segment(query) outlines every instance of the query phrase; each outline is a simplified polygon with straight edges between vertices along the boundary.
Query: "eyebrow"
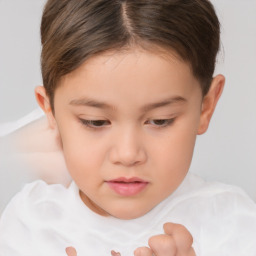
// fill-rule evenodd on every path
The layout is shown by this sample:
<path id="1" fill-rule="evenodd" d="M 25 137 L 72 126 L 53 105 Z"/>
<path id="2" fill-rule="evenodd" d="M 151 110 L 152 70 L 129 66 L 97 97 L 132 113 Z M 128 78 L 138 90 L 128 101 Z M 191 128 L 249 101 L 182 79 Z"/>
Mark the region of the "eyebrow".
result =
<path id="1" fill-rule="evenodd" d="M 97 108 L 102 109 L 115 109 L 117 108 L 104 102 L 98 101 L 92 99 L 86 98 L 82 98 L 80 99 L 75 99 L 71 100 L 69 104 L 75 106 L 85 106 Z M 184 103 L 188 101 L 184 98 L 180 96 L 173 96 L 175 97 L 168 98 L 164 100 L 157 102 L 148 104 L 144 106 L 143 106 L 141 110 L 145 112 L 158 108 L 170 105 L 177 103 Z"/>
<path id="2" fill-rule="evenodd" d="M 146 112 L 157 108 L 163 107 L 177 103 L 184 103 L 188 101 L 184 98 L 180 96 L 175 96 L 170 98 L 169 98 L 162 101 L 148 104 L 142 107 L 142 110 Z"/>
<path id="3" fill-rule="evenodd" d="M 80 98 L 82 99 L 77 99 L 71 100 L 69 104 L 71 105 L 78 106 L 86 106 L 98 108 L 103 109 L 113 109 L 114 107 L 106 103 L 102 102 L 87 98 Z"/>

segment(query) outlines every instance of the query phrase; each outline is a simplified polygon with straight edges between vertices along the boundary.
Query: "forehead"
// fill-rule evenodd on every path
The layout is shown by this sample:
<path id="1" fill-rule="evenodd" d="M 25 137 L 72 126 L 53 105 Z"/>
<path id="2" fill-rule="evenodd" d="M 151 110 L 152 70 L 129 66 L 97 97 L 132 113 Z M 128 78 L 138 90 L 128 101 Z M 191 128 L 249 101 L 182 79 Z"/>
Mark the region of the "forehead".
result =
<path id="1" fill-rule="evenodd" d="M 110 94 L 114 92 L 127 96 L 135 97 L 135 95 L 148 95 L 163 97 L 166 93 L 181 94 L 189 94 L 190 90 L 195 86 L 199 86 L 198 80 L 194 77 L 189 64 L 179 59 L 176 55 L 171 52 L 155 51 L 148 51 L 140 49 L 134 49 L 123 51 L 112 51 L 99 55 L 93 57 L 84 62 L 80 67 L 63 77 L 57 90 L 67 93 L 69 97 L 76 97 L 81 93 L 97 95 L 97 97 L 108 98 Z"/>

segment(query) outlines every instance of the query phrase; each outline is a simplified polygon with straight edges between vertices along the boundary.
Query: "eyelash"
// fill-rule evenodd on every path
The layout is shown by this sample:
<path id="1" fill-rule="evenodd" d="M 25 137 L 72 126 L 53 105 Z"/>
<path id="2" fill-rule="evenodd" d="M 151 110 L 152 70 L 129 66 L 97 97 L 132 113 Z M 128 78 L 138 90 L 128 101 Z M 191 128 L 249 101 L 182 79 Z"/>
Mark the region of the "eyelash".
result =
<path id="1" fill-rule="evenodd" d="M 107 125 L 104 125 L 106 122 L 108 126 L 110 123 L 109 121 L 105 120 L 93 120 L 79 119 L 82 124 L 83 125 L 91 129 L 100 129 L 105 127 Z M 175 118 L 170 118 L 172 119 L 154 119 L 146 121 L 145 124 L 151 124 L 151 122 L 164 122 L 164 123 L 159 125 L 153 124 L 152 125 L 156 126 L 157 129 L 164 128 L 169 126 L 172 125 L 175 120 Z M 98 123 L 99 125 L 94 125 Z"/>
<path id="2" fill-rule="evenodd" d="M 172 125 L 175 120 L 175 118 L 170 118 L 172 119 L 155 119 L 149 120 L 145 123 L 147 124 L 151 124 L 149 123 L 152 122 L 152 121 L 156 123 L 157 122 L 164 122 L 164 124 L 159 124 L 161 125 L 152 124 L 155 125 L 158 129 L 160 128 L 164 128 L 169 126 Z"/>
<path id="3" fill-rule="evenodd" d="M 91 129 L 99 129 L 104 127 L 104 125 L 95 125 L 95 123 L 106 123 L 110 124 L 110 122 L 106 120 L 90 120 L 80 119 L 80 122 L 85 126 Z"/>

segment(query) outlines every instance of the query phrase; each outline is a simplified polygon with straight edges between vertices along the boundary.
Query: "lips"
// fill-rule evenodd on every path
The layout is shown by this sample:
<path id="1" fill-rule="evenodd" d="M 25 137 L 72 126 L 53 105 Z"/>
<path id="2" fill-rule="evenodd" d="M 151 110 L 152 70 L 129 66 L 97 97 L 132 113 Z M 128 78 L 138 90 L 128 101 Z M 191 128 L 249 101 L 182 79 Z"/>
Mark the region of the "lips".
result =
<path id="1" fill-rule="evenodd" d="M 121 177 L 121 178 L 110 180 L 106 182 L 113 191 L 118 194 L 122 196 L 133 196 L 138 194 L 147 187 L 148 183 L 147 181 L 141 179 L 136 177 L 130 178 Z"/>

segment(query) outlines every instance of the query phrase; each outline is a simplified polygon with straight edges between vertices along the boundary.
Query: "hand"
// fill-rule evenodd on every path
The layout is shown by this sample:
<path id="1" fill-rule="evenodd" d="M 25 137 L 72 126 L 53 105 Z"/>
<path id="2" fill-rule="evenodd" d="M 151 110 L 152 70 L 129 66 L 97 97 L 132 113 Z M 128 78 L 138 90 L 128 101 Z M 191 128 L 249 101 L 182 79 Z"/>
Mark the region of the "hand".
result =
<path id="1" fill-rule="evenodd" d="M 76 252 L 75 248 L 71 247 L 70 247 L 66 248 L 66 250 L 67 256 L 77 256 L 77 252 Z"/>
<path id="2" fill-rule="evenodd" d="M 76 252 L 75 248 L 71 247 L 70 247 L 66 248 L 66 250 L 67 256 L 77 256 L 77 252 Z M 119 252 L 111 251 L 111 255 L 114 256 L 121 256 L 121 254 Z"/>
<path id="3" fill-rule="evenodd" d="M 191 235 L 187 229 L 182 225 L 171 223 L 167 223 L 163 225 L 165 234 L 161 235 L 157 235 L 150 238 L 148 242 L 149 247 L 141 247 L 136 249 L 134 253 L 135 256 L 153 256 L 151 255 L 158 256 L 195 256 L 194 248 L 192 248 L 193 239 Z"/>

